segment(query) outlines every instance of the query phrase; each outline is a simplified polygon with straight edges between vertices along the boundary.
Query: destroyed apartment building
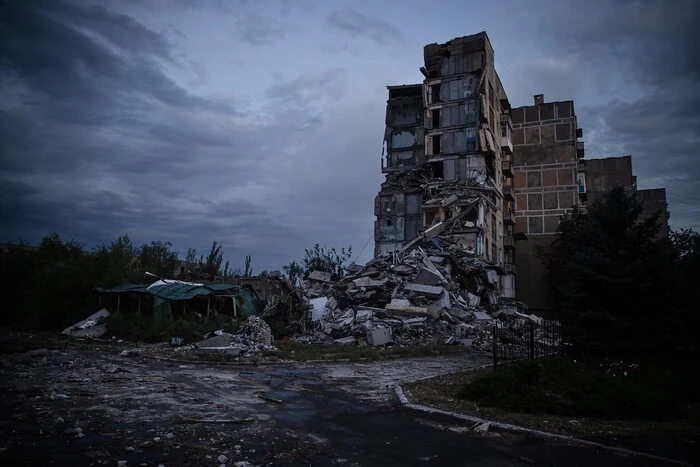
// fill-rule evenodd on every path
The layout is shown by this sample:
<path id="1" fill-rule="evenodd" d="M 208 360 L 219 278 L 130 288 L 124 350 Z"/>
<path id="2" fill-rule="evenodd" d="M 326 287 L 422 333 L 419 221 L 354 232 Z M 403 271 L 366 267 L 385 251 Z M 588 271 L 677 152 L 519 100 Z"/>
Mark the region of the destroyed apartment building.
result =
<path id="1" fill-rule="evenodd" d="M 345 276 L 334 282 L 328 273 L 314 271 L 308 278 L 305 289 L 312 303 L 310 334 L 297 339 L 314 342 L 323 341 L 341 344 L 382 345 L 460 344 L 491 350 L 494 326 L 504 328 L 523 321 L 538 326 L 543 320 L 526 312 L 527 306 L 515 300 L 513 183 L 510 104 L 494 67 L 494 54 L 486 32 L 451 40 L 443 45 L 433 44 L 425 46 L 424 83 L 389 87 L 382 164 L 386 178 L 375 201 L 375 257 L 363 267 L 351 265 Z"/>
<path id="2" fill-rule="evenodd" d="M 424 66 L 420 68 L 425 78 L 422 84 L 388 86 L 389 97 L 387 104 L 382 170 L 387 175 L 375 202 L 375 256 L 403 251 L 421 240 L 429 240 L 439 247 L 440 237 L 447 237 L 476 258 L 500 266 L 499 287 L 505 297 L 515 298 L 515 270 L 513 263 L 515 217 L 513 209 L 511 156 L 512 152 L 510 104 L 494 66 L 494 53 L 486 32 L 458 38 L 443 44 L 430 44 L 424 47 Z"/>

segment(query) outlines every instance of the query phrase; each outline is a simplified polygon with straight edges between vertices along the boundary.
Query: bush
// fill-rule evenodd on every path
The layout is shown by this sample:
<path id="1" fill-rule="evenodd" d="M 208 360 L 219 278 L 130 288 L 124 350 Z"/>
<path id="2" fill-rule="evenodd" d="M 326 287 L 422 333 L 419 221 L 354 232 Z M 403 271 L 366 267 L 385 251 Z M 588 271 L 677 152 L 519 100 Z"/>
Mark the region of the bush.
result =
<path id="1" fill-rule="evenodd" d="M 649 386 L 645 386 L 637 376 L 618 374 L 614 376 L 585 365 L 571 362 L 563 358 L 517 362 L 505 368 L 479 375 L 462 387 L 460 397 L 478 402 L 482 404 L 507 410 L 535 414 L 559 415 L 577 417 L 598 417 L 614 419 L 641 419 L 662 420 L 677 417 L 679 413 L 678 407 L 674 400 Z"/>
<path id="2" fill-rule="evenodd" d="M 168 341 L 172 337 L 181 337 L 189 344 L 203 340 L 203 336 L 210 332 L 220 329 L 226 332 L 234 333 L 238 331 L 239 325 L 238 321 L 231 322 L 230 318 L 220 318 L 213 316 L 209 319 L 203 320 L 197 318 L 191 319 L 181 318 L 173 321 L 167 320 L 155 320 L 151 314 L 125 313 L 113 313 L 107 318 L 106 323 L 108 334 L 129 340 L 148 342 L 159 342 Z"/>

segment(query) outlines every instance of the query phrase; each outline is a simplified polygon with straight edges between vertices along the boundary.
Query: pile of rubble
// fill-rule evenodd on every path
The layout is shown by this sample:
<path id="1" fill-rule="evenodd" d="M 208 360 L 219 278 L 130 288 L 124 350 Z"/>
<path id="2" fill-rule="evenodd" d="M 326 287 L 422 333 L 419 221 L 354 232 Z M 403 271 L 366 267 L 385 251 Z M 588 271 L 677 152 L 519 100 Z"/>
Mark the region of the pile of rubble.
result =
<path id="1" fill-rule="evenodd" d="M 482 261 L 458 242 L 443 239 L 433 243 L 434 248 L 424 250 L 418 246 L 402 254 L 394 253 L 375 258 L 363 267 L 351 265 L 346 276 L 334 282 L 327 273 L 316 271 L 308 276 L 306 291 L 311 299 L 311 322 L 310 333 L 296 340 L 308 342 L 334 342 L 339 344 L 386 345 L 458 344 L 490 349 L 493 324 L 531 318 L 522 312 L 526 308 L 522 303 L 503 297 L 499 291 L 499 267 Z"/>
<path id="2" fill-rule="evenodd" d="M 273 344 L 273 338 L 271 329 L 267 323 L 262 319 L 256 316 L 251 316 L 244 323 L 239 333 L 235 334 L 231 334 L 220 331 L 215 331 L 212 336 L 200 342 L 194 344 L 194 348 L 199 351 L 209 352 L 210 351 L 219 351 L 228 355 L 249 357 L 258 353 L 262 350 L 276 350 Z"/>

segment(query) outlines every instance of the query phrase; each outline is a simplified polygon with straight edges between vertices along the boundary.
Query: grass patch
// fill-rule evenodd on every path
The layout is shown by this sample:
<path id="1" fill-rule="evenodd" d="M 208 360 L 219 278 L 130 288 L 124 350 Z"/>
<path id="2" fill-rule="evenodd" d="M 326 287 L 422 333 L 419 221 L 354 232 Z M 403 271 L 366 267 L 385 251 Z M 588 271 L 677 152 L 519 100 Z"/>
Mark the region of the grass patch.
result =
<path id="1" fill-rule="evenodd" d="M 678 405 L 672 398 L 655 390 L 652 386 L 644 385 L 634 376 L 613 375 L 582 364 L 575 363 L 563 358 L 546 359 L 518 362 L 497 371 L 481 374 L 463 385 L 459 393 L 460 398 L 471 400 L 483 405 L 532 414 L 561 415 L 575 417 L 600 417 L 610 419 L 633 419 L 660 420 L 677 419 L 680 413 Z"/>
<path id="2" fill-rule="evenodd" d="M 349 345 L 313 344 L 282 342 L 277 345 L 277 351 L 264 351 L 262 356 L 284 360 L 304 361 L 315 360 L 321 360 L 336 361 L 340 360 L 355 361 L 372 361 L 401 358 L 420 357 L 431 357 L 449 354 L 466 353 L 466 349 L 456 346 L 426 346 L 404 347 L 393 346 L 385 347 L 366 347 Z"/>
<path id="3" fill-rule="evenodd" d="M 697 402 L 680 399 L 668 392 L 664 382 L 668 377 L 667 373 L 656 376 L 646 373 L 625 376 L 611 374 L 583 364 L 572 362 L 562 358 L 518 362 L 505 368 L 460 372 L 407 384 L 404 388 L 413 402 L 480 417 L 552 432 L 580 436 L 628 435 L 632 433 L 697 433 L 700 422 Z"/>

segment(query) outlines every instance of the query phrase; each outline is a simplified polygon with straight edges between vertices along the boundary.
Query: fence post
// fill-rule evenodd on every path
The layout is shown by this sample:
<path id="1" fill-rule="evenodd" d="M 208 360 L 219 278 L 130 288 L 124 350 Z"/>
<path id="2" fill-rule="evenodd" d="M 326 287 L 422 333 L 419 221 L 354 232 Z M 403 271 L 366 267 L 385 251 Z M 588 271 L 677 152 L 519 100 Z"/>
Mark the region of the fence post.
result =
<path id="1" fill-rule="evenodd" d="M 535 350 L 534 329 L 534 323 L 530 321 L 529 324 L 529 355 L 530 359 L 534 359 L 535 357 Z"/>
<path id="2" fill-rule="evenodd" d="M 493 324 L 492 329 L 492 340 L 493 352 L 492 350 L 493 356 L 493 365 L 494 371 L 496 370 L 498 358 L 497 351 L 498 347 L 497 342 L 497 337 L 496 324 Z"/>

